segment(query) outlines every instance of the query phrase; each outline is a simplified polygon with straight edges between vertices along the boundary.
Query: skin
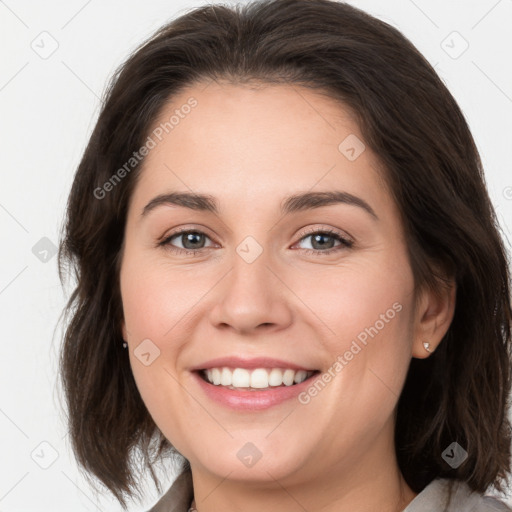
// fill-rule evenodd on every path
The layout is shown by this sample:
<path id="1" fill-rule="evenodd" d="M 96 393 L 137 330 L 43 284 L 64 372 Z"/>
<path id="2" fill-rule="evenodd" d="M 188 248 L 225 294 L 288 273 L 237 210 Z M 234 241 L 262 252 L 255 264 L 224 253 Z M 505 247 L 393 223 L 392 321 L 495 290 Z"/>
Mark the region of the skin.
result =
<path id="1" fill-rule="evenodd" d="M 162 433 L 191 463 L 196 508 L 201 512 L 226 511 L 400 511 L 416 496 L 403 479 L 397 465 L 393 438 L 395 409 L 411 358 L 429 356 L 422 343 L 428 341 L 433 352 L 453 320 L 455 286 L 437 294 L 422 291 L 414 308 L 414 283 L 399 213 L 386 186 L 377 156 L 368 148 L 354 161 L 349 161 L 337 146 L 351 133 L 363 140 L 358 125 L 343 106 L 326 96 L 300 86 L 280 85 L 253 87 L 215 82 L 194 84 L 173 98 L 154 126 L 167 119 L 193 95 L 199 104 L 149 153 L 129 204 L 121 266 L 120 281 L 124 315 L 122 334 L 128 343 L 133 374 L 146 407 Z M 189 368 L 210 359 L 228 355 L 277 357 L 326 372 L 365 328 L 371 326 L 397 302 L 402 308 L 308 405 L 294 399 L 262 411 L 236 412 L 208 399 L 193 378 Z M 342 190 L 366 200 L 378 217 L 378 221 L 362 208 L 351 204 L 336 204 L 281 216 L 278 208 L 285 195 L 308 191 Z M 161 204 L 142 218 L 142 209 L 153 197 L 170 190 L 211 194 L 219 201 L 220 215 Z M 207 234 L 197 255 L 178 254 L 157 243 L 178 228 L 191 228 Z M 249 265 L 235 249 L 249 235 L 264 249 L 261 255 Z M 161 353 L 149 366 L 140 363 L 133 350 L 148 337 Z M 319 249 L 308 231 L 335 230 L 355 243 L 349 248 L 328 237 Z M 236 454 L 247 442 L 253 443 L 263 455 L 253 467 L 245 467 Z M 190 247 L 185 236 L 172 239 L 175 248 Z M 331 247 L 339 249 L 329 255 L 320 253 Z"/>

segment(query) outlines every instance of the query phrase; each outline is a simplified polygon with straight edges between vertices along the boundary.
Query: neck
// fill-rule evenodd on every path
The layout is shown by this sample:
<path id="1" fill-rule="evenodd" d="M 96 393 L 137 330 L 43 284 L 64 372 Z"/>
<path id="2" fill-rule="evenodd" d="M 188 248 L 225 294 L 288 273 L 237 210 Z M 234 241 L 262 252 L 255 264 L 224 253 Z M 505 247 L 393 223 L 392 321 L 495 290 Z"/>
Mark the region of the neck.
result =
<path id="1" fill-rule="evenodd" d="M 379 512 L 402 512 L 407 506 L 416 496 L 417 494 L 413 492 L 402 478 L 398 486 L 398 491 L 393 502 L 393 498 L 389 503 L 389 506 L 383 506 L 380 498 L 377 500 L 378 504 L 374 506 L 368 505 L 371 508 L 364 508 L 364 510 L 379 510 Z M 199 510 L 194 497 L 188 512 L 208 512 L 215 509 L 209 507 L 208 505 L 205 505 Z M 322 512 L 330 511 L 331 509 L 337 512 L 344 509 L 339 508 L 339 504 L 335 503 L 332 508 L 321 508 Z M 349 507 L 347 510 L 354 510 Z M 297 510 L 296 506 L 293 510 Z"/>
<path id="2" fill-rule="evenodd" d="M 191 465 L 195 498 L 192 504 L 192 511 L 209 512 L 240 510 L 247 512 L 258 512 L 262 510 L 279 510 L 283 512 L 295 512 L 299 510 L 314 510 L 320 512 L 352 512 L 356 510 L 388 512 L 402 512 L 417 494 L 408 486 L 398 468 L 393 443 L 388 443 L 367 451 L 364 457 L 360 453 L 348 455 L 337 465 L 328 467 L 324 464 L 314 464 L 319 461 L 308 461 L 308 467 L 303 467 L 300 474 L 295 473 L 294 477 L 272 478 L 268 481 L 257 483 L 233 479 L 225 479 Z M 272 475 L 271 469 L 264 474 Z"/>

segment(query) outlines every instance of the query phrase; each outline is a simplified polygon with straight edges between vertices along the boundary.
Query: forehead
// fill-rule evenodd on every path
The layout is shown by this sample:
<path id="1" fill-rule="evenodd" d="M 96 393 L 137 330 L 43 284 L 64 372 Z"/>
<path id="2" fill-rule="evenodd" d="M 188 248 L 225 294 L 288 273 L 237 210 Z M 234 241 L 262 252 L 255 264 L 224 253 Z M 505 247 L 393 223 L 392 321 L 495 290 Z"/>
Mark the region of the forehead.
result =
<path id="1" fill-rule="evenodd" d="M 154 122 L 150 135 L 155 140 L 155 146 L 146 157 L 132 201 L 137 204 L 167 189 L 210 193 L 221 201 L 227 200 L 261 205 L 296 191 L 340 189 L 376 200 L 383 195 L 383 176 L 378 159 L 364 144 L 363 137 L 352 113 L 340 103 L 324 94 L 296 85 L 283 84 L 262 86 L 236 85 L 212 81 L 189 86 L 171 99 Z"/>

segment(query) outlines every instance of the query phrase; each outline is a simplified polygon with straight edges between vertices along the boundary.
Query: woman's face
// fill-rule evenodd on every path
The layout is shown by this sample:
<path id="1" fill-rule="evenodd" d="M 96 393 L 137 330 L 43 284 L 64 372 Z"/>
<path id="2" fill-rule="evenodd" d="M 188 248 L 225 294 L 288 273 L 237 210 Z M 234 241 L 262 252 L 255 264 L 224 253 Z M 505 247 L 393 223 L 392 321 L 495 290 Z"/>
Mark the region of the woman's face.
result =
<path id="1" fill-rule="evenodd" d="M 277 85 L 255 88 L 215 83 L 195 85 L 174 98 L 154 125 L 153 142 L 130 202 L 120 278 L 124 315 L 123 334 L 128 343 L 133 375 L 149 413 L 168 440 L 190 461 L 193 471 L 239 480 L 295 482 L 331 474 L 353 476 L 356 467 L 371 475 L 379 461 L 393 456 L 393 414 L 412 356 L 425 357 L 422 346 L 432 304 L 422 298 L 416 312 L 413 308 L 413 279 L 398 210 L 385 186 L 376 156 L 363 145 L 359 127 L 338 102 L 299 86 Z M 209 377 L 227 379 L 233 374 L 237 389 L 205 382 L 197 370 L 215 368 Z M 176 197 L 147 206 L 157 196 L 179 193 L 207 195 L 211 202 Z M 289 379 L 302 379 L 306 375 L 291 371 L 298 368 L 318 372 L 301 384 L 291 386 Z M 324 202 L 320 193 L 338 194 L 337 200 Z M 242 389 L 252 383 L 258 391 Z M 174 116 L 165 129 L 160 126 Z M 304 199 L 287 199 L 305 194 Z"/>

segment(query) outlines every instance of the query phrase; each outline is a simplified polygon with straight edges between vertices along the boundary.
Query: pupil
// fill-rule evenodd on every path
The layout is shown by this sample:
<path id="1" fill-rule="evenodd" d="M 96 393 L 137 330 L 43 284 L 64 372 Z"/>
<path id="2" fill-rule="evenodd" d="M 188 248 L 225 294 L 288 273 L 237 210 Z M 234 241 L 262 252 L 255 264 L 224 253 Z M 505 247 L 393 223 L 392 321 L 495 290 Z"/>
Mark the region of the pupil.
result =
<path id="1" fill-rule="evenodd" d="M 195 249 L 194 242 L 197 244 L 197 238 L 199 238 L 199 243 L 201 240 L 202 234 L 196 233 L 189 233 L 185 235 L 185 239 L 186 243 L 184 245 L 185 248 L 191 249 Z M 192 242 L 192 247 L 187 247 L 187 242 Z M 196 240 L 193 239 L 195 238 Z"/>
<path id="2" fill-rule="evenodd" d="M 330 235 L 316 234 L 318 235 L 314 235 L 313 240 L 313 247 L 315 247 L 315 245 L 319 239 L 321 240 L 326 238 L 330 238 L 332 241 L 332 237 L 328 236 Z M 319 248 L 325 248 L 325 242 L 324 244 L 320 244 Z"/>

